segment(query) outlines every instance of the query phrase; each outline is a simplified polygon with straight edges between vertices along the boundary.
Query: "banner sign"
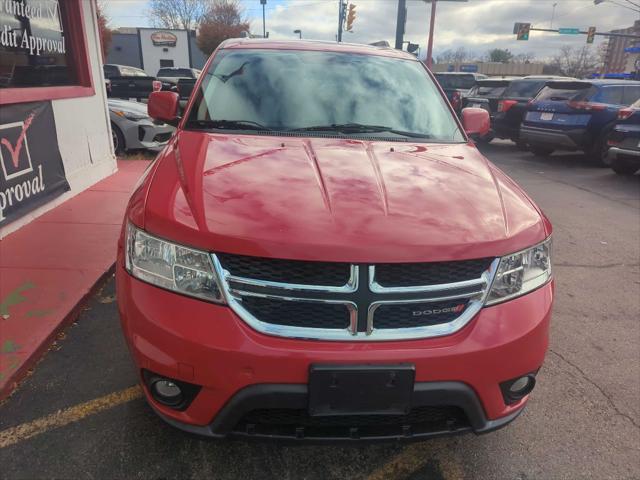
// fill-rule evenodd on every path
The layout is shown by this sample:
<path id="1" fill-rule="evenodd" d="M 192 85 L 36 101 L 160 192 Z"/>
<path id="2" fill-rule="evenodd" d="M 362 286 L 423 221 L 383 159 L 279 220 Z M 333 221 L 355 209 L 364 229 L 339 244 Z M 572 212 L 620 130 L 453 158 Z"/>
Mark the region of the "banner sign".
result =
<path id="1" fill-rule="evenodd" d="M 63 164 L 59 151 L 54 117 L 51 102 L 34 102 L 28 103 L 5 105 L 0 107 L 0 228 L 42 205 L 70 189 L 66 179 Z"/>

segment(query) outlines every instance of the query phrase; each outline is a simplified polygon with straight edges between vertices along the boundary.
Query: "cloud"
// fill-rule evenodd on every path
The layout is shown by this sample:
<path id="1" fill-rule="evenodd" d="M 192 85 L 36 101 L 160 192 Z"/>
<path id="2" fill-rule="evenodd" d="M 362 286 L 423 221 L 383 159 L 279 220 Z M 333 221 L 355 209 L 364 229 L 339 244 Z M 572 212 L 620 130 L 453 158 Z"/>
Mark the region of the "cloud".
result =
<path id="1" fill-rule="evenodd" d="M 492 48 L 509 48 L 513 53 L 530 52 L 541 58 L 550 56 L 563 45 L 583 46 L 586 40 L 584 35 L 571 36 L 531 31 L 530 41 L 517 41 L 512 33 L 514 21 L 529 22 L 538 27 L 549 28 L 554 4 L 556 3 L 554 26 L 578 27 L 585 29 L 590 26 L 596 26 L 600 32 L 630 26 L 637 17 L 631 11 L 608 2 L 595 6 L 591 0 L 470 0 L 466 3 L 441 1 L 437 4 L 434 53 L 461 46 L 481 54 Z M 338 0 L 266 0 L 266 26 L 271 38 L 296 38 L 295 29 L 301 29 L 304 38 L 334 41 L 336 37 L 338 18 Z M 397 8 L 397 0 L 349 0 L 356 4 L 357 17 L 354 26 L 354 33 L 344 32 L 343 42 L 368 43 L 384 39 L 394 45 Z M 106 0 L 106 8 L 114 26 L 148 26 L 151 21 L 145 16 L 148 0 Z M 408 17 L 404 39 L 420 44 L 424 55 L 426 48 L 431 5 L 419 0 L 407 0 Z M 257 0 L 239 0 L 250 20 L 253 32 L 262 32 L 262 8 Z M 595 49 L 603 41 L 602 37 L 596 37 Z"/>

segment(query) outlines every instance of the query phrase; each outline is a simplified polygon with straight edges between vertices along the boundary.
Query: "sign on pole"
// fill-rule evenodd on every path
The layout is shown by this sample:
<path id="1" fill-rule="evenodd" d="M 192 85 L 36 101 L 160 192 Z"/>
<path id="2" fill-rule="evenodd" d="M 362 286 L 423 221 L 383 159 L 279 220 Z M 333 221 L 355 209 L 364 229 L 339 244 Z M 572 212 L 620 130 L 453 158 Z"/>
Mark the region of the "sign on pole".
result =
<path id="1" fill-rule="evenodd" d="M 580 34 L 580 29 L 578 28 L 559 28 L 558 31 L 559 34 L 568 34 L 573 35 Z"/>

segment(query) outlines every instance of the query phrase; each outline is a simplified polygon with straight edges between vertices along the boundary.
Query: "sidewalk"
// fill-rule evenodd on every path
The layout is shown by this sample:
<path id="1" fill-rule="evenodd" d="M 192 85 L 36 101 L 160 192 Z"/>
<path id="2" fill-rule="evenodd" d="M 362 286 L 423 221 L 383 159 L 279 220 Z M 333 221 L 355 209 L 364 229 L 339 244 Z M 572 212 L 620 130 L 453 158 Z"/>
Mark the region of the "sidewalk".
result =
<path id="1" fill-rule="evenodd" d="M 132 189 L 149 162 L 141 160 L 118 161 L 119 171 L 48 212 L 0 241 L 0 400 L 6 397 L 46 350 L 61 328 L 74 320 L 86 296 L 115 263 L 117 239 L 121 228 L 124 211 Z"/>

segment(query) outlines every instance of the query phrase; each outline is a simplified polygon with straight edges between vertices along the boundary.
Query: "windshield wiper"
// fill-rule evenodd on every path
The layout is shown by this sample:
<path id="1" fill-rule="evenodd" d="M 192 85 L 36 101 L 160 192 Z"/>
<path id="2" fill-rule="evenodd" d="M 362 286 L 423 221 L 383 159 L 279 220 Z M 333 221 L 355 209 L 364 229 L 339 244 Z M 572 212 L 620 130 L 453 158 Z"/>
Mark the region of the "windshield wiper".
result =
<path id="1" fill-rule="evenodd" d="M 272 129 L 257 122 L 246 120 L 229 120 L 222 119 L 218 120 L 191 120 L 187 123 L 187 127 L 192 127 L 206 129 L 218 129 L 241 130 L 250 130 L 271 131 Z"/>
<path id="2" fill-rule="evenodd" d="M 345 134 L 353 134 L 376 133 L 386 132 L 403 136 L 417 138 L 432 138 L 428 134 L 398 130 L 391 127 L 378 125 L 371 125 L 355 123 L 346 123 L 340 124 L 321 125 L 297 128 L 288 131 L 303 132 L 337 132 Z"/>

